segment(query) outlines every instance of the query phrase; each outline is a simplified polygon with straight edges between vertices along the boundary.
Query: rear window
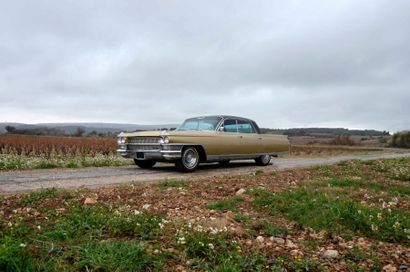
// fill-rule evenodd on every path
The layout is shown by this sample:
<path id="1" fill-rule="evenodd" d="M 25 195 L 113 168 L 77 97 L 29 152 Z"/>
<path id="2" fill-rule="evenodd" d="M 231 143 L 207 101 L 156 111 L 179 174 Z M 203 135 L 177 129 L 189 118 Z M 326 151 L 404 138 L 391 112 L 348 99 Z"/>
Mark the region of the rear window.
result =
<path id="1" fill-rule="evenodd" d="M 240 133 L 256 133 L 253 127 L 250 122 L 242 120 L 238 120 L 238 124 L 237 125 L 239 134 Z"/>

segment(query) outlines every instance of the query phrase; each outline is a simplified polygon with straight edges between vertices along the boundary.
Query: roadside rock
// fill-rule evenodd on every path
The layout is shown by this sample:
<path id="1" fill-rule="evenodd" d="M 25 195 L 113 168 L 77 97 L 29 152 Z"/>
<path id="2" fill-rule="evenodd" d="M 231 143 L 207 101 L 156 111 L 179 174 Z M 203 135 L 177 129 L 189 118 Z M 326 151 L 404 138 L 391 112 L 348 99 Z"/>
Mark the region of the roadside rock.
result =
<path id="1" fill-rule="evenodd" d="M 240 189 L 234 194 L 238 196 L 239 195 L 241 195 L 246 192 L 246 190 L 242 188 Z"/>
<path id="2" fill-rule="evenodd" d="M 290 251 L 290 255 L 294 257 L 302 257 L 304 256 L 303 252 L 300 251 L 296 249 L 294 249 Z"/>
<path id="3" fill-rule="evenodd" d="M 398 269 L 394 266 L 390 264 L 387 265 L 386 264 L 383 268 L 383 271 L 390 272 L 396 272 L 397 270 Z"/>
<path id="4" fill-rule="evenodd" d="M 296 244 L 295 244 L 289 239 L 287 239 L 286 242 L 286 247 L 291 248 L 296 248 L 297 247 Z"/>
<path id="5" fill-rule="evenodd" d="M 89 197 L 85 198 L 84 203 L 84 205 L 92 205 L 97 203 L 97 200 L 93 198 L 87 198 Z"/>
<path id="6" fill-rule="evenodd" d="M 285 244 L 285 240 L 283 238 L 275 237 L 271 236 L 273 237 L 270 237 L 270 240 L 275 243 L 284 245 Z"/>
<path id="7" fill-rule="evenodd" d="M 337 258 L 339 256 L 339 252 L 336 250 L 329 249 L 329 250 L 324 251 L 323 256 L 326 258 Z"/>
<path id="8" fill-rule="evenodd" d="M 263 243 L 264 242 L 264 238 L 262 236 L 258 236 L 256 239 L 257 242 L 259 243 Z"/>
<path id="9" fill-rule="evenodd" d="M 232 211 L 227 211 L 225 214 L 226 221 L 230 223 L 234 221 L 234 215 Z"/>

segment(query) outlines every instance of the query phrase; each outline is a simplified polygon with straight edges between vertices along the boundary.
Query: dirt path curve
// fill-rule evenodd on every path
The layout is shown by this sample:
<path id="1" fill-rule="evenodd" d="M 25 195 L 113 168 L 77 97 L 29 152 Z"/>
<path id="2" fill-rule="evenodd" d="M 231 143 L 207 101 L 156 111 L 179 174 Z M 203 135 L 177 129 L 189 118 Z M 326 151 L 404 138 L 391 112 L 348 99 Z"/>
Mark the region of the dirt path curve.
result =
<path id="1" fill-rule="evenodd" d="M 195 173 L 186 174 L 177 172 L 174 168 L 172 164 L 159 164 L 152 169 L 147 170 L 141 169 L 135 166 L 115 167 L 82 168 L 80 169 L 49 169 L 33 170 L 11 171 L 0 171 L 0 194 L 7 194 L 17 192 L 29 191 L 37 189 L 54 187 L 59 188 L 94 187 L 133 182 L 146 182 L 163 180 L 169 178 L 180 178 L 189 179 L 210 176 L 215 176 L 250 173 L 257 170 L 270 171 L 294 168 L 300 168 L 313 166 L 323 164 L 331 164 L 352 159 L 369 160 L 410 156 L 410 153 L 400 153 L 385 154 L 378 153 L 376 154 L 354 155 L 314 158 L 273 158 L 273 164 L 266 167 L 256 167 L 253 161 L 247 161 L 233 162 L 227 167 L 222 167 L 217 164 L 209 164 L 201 165 Z"/>

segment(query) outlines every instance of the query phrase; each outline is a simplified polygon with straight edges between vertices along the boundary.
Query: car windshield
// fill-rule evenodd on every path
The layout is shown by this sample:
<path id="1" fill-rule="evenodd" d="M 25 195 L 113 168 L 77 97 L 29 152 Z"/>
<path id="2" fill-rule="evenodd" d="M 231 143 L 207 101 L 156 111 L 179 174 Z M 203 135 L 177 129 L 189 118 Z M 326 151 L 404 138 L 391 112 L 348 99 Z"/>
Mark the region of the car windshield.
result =
<path id="1" fill-rule="evenodd" d="M 221 119 L 220 117 L 199 117 L 197 118 L 193 118 L 185 120 L 183 124 L 177 129 L 180 131 L 212 131 L 216 130 L 216 128 Z"/>

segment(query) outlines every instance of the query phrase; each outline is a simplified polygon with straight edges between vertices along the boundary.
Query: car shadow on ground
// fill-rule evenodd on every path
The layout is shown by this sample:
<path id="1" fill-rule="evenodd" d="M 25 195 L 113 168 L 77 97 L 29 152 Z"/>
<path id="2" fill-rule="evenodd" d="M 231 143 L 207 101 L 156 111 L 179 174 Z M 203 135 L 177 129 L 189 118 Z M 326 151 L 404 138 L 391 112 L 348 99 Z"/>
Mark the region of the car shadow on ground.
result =
<path id="1" fill-rule="evenodd" d="M 255 163 L 254 161 L 237 161 L 233 162 L 232 162 L 227 165 L 221 165 L 218 163 L 204 163 L 199 165 L 195 172 L 201 171 L 214 170 L 221 170 L 221 171 L 229 169 L 237 169 L 247 167 L 258 167 Z M 167 171 L 181 173 L 175 166 L 174 164 L 170 163 L 169 164 L 165 163 L 159 163 L 152 168 L 150 169 L 143 169 L 149 171 L 156 172 Z M 136 169 L 140 170 L 142 169 L 135 165 Z M 263 165 L 259 167 L 263 168 Z M 268 164 L 271 165 L 272 163 Z"/>

